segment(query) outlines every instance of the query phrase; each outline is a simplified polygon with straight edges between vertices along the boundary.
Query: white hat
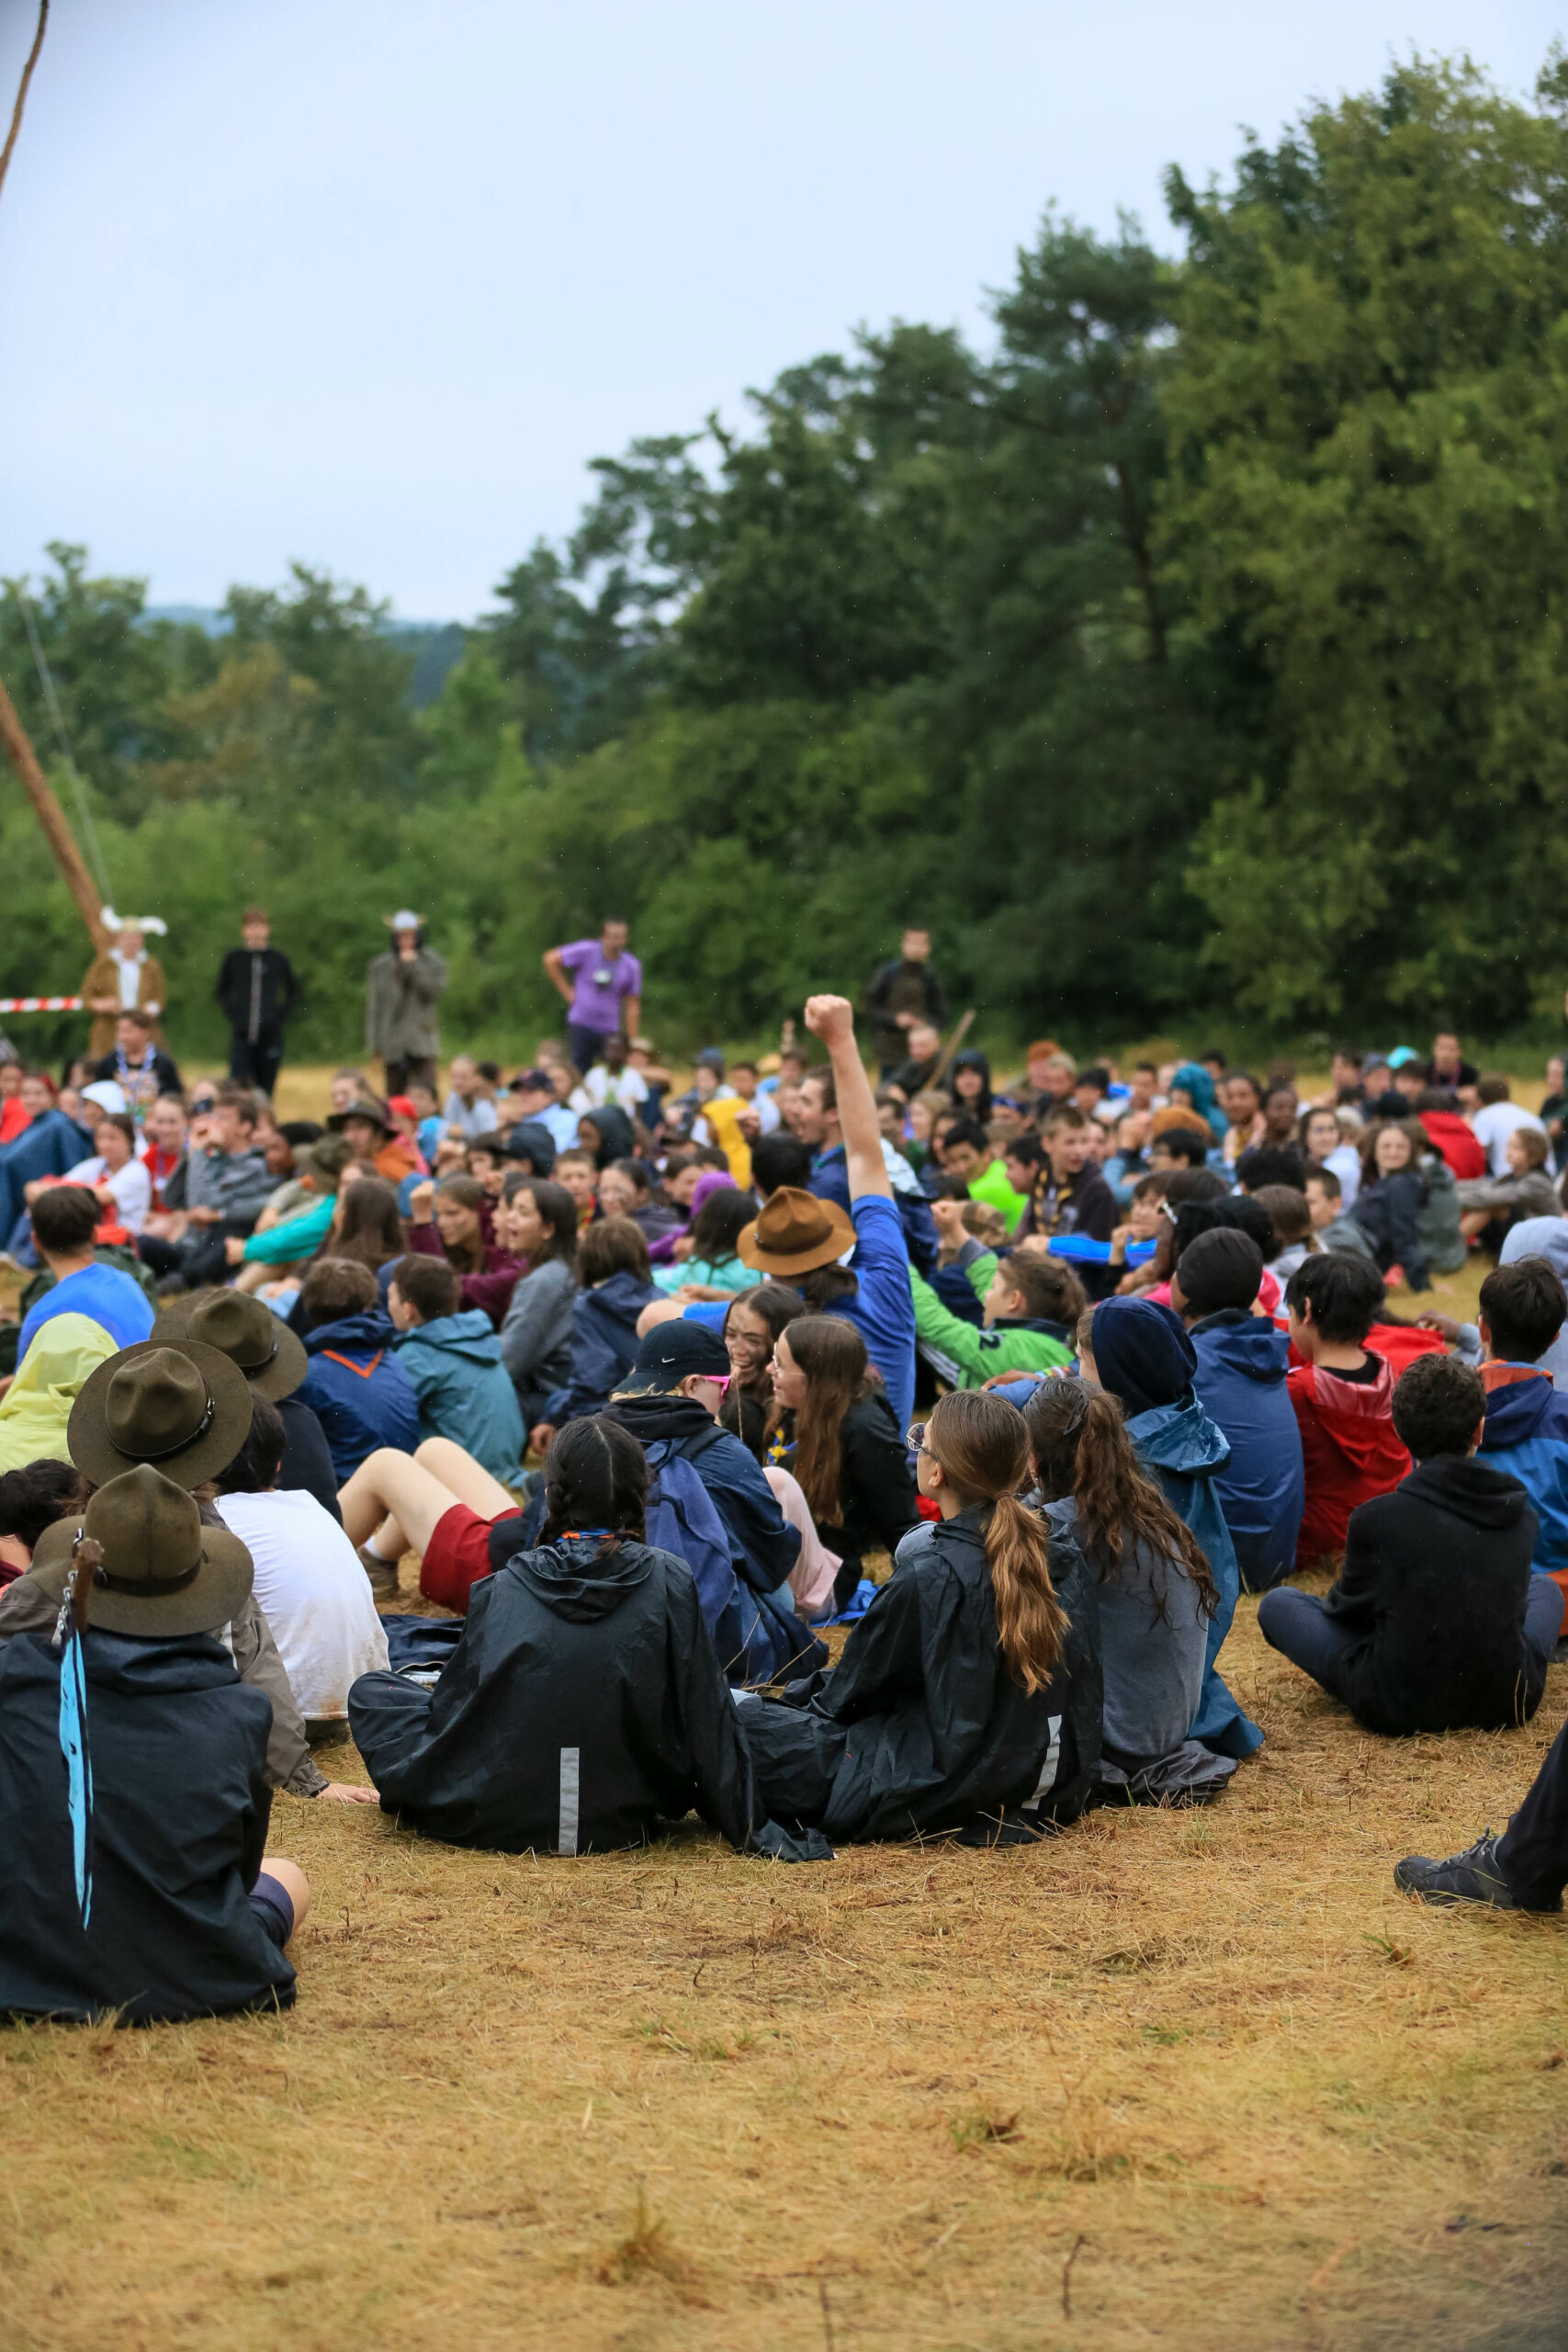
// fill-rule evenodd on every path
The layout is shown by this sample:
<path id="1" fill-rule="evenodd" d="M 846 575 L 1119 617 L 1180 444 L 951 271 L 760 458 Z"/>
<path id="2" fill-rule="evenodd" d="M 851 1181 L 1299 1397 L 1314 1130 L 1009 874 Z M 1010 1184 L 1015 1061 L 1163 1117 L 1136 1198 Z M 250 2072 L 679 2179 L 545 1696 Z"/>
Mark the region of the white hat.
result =
<path id="1" fill-rule="evenodd" d="M 129 1107 L 127 1097 L 118 1082 L 112 1080 L 95 1081 L 80 1090 L 80 1099 L 92 1103 L 110 1114 L 125 1114 Z"/>
<path id="2" fill-rule="evenodd" d="M 405 909 L 398 911 L 391 916 L 384 919 L 389 928 L 395 932 L 421 930 L 424 927 L 424 919 L 412 910 Z"/>

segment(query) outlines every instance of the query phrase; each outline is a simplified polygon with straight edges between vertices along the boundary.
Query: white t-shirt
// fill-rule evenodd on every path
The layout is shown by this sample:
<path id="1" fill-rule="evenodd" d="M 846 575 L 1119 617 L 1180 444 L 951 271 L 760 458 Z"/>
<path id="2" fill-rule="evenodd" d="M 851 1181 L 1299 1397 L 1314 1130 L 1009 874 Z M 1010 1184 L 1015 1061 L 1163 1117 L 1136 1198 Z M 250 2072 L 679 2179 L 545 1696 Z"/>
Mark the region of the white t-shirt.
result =
<path id="1" fill-rule="evenodd" d="M 152 1204 L 152 1182 L 149 1170 L 139 1157 L 134 1157 L 112 1175 L 107 1173 L 105 1159 L 96 1155 L 73 1167 L 67 1173 L 65 1181 L 91 1186 L 106 1185 L 115 1199 L 119 1222 L 134 1234 L 141 1232 Z"/>
<path id="2" fill-rule="evenodd" d="M 1505 1102 L 1484 1106 L 1477 1111 L 1472 1121 L 1472 1129 L 1486 1153 L 1490 1175 L 1496 1180 L 1510 1173 L 1506 1159 L 1507 1139 L 1517 1128 L 1528 1127 L 1545 1134 L 1544 1124 L 1536 1114 L 1510 1102 Z"/>
<path id="3" fill-rule="evenodd" d="M 640 1073 L 627 1067 L 613 1079 L 603 1063 L 595 1063 L 569 1098 L 570 1106 L 581 1114 L 604 1106 L 606 1102 L 612 1102 L 629 1114 L 637 1111 L 649 1099 L 649 1088 Z"/>
<path id="4" fill-rule="evenodd" d="M 133 958 L 127 958 L 118 949 L 111 951 L 117 969 L 121 1011 L 132 1011 L 138 1008 L 142 967 L 146 959 L 144 950 Z"/>
<path id="5" fill-rule="evenodd" d="M 366 1573 L 345 1532 L 311 1494 L 302 1489 L 222 1495 L 216 1505 L 226 1526 L 244 1543 L 254 1558 L 255 1599 L 269 1624 L 301 1714 L 313 1719 L 345 1717 L 349 1688 L 360 1675 L 389 1667 L 388 1647 Z"/>
<path id="6" fill-rule="evenodd" d="M 1342 1143 L 1325 1159 L 1323 1165 L 1336 1174 L 1340 1180 L 1343 1210 L 1348 1211 L 1355 1200 L 1360 1188 L 1362 1171 L 1359 1155 L 1351 1144 Z"/>

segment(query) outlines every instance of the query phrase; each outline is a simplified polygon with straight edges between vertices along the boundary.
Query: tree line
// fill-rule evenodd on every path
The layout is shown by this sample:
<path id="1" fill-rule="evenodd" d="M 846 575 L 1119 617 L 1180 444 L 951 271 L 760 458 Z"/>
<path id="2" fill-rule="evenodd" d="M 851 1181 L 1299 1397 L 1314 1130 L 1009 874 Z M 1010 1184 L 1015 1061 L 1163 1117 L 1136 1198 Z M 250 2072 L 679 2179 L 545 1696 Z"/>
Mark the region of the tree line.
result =
<path id="1" fill-rule="evenodd" d="M 263 899 L 310 986 L 296 1048 L 337 1054 L 356 1039 L 364 967 L 395 904 L 418 905 L 452 961 L 451 1034 L 522 1042 L 554 1015 L 540 953 L 615 911 L 633 921 L 660 1027 L 679 1043 L 756 1035 L 824 978 L 854 984 L 912 916 L 929 922 L 955 987 L 1011 1035 L 1043 1026 L 1081 1046 L 1238 1017 L 1281 1035 L 1420 1028 L 1439 1013 L 1495 1035 L 1561 1002 L 1568 676 L 1562 651 L 1568 428 L 1568 68 L 1555 52 L 1526 105 L 1463 64 L 1412 61 L 1371 93 L 1312 109 L 1273 146 L 1248 141 L 1226 187 L 1166 182 L 1184 257 L 1163 258 L 1130 219 L 1102 239 L 1050 211 L 993 307 L 994 345 L 902 322 L 782 373 L 738 432 L 718 419 L 594 462 L 594 492 L 570 540 L 537 544 L 508 575 L 434 702 L 414 707 L 412 659 L 371 595 L 298 565 L 282 590 L 233 589 L 222 636 L 145 617 L 141 582 L 92 576 L 84 549 L 56 546 L 42 581 L 0 590 L 0 668 L 45 759 L 60 754 L 28 631 L 42 648 L 118 907 L 164 916 L 178 1034 L 197 1050 L 219 1043 L 209 980 L 243 899 Z M 10 901 L 0 972 L 6 991 L 70 985 L 85 956 L 79 927 L 18 791 L 5 793 L 0 834 Z"/>

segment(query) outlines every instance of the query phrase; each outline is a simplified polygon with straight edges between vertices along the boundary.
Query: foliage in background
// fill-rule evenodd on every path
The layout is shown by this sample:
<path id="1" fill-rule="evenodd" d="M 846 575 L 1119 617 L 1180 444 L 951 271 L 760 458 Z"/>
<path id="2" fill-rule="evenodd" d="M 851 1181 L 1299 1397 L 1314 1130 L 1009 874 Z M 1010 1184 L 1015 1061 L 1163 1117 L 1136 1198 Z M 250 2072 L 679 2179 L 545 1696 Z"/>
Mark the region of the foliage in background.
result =
<path id="1" fill-rule="evenodd" d="M 538 958 L 551 943 L 625 913 L 649 965 L 649 1017 L 671 1044 L 760 1034 L 823 979 L 855 989 L 909 915 L 929 920 L 954 990 L 1011 1033 L 1049 1026 L 1078 1046 L 1245 1014 L 1294 1032 L 1327 1022 L 1416 1029 L 1439 1010 L 1493 1031 L 1517 1023 L 1551 995 L 1564 875 L 1563 495 L 1568 474 L 1568 74 L 1552 62 L 1532 109 L 1497 96 L 1468 66 L 1402 65 L 1375 95 L 1314 110 L 1275 149 L 1248 144 L 1230 190 L 1168 189 L 1188 257 L 1163 261 L 1129 221 L 1102 241 L 1050 214 L 995 306 L 994 348 L 908 322 L 788 370 L 754 400 L 752 426 L 644 439 L 595 465 L 596 494 L 564 547 L 540 543 L 513 570 L 435 700 L 416 708 L 412 649 L 368 594 L 299 567 L 283 591 L 232 590 L 226 635 L 142 618 L 140 582 L 89 578 L 82 549 L 53 548 L 36 617 L 121 907 L 164 915 L 179 1037 L 204 1053 L 220 1041 L 210 978 L 245 898 L 265 899 L 310 985 L 298 1050 L 336 1056 L 359 1039 L 363 971 L 395 903 L 418 905 L 453 964 L 450 1034 L 522 1045 L 558 1017 Z M 69 986 L 84 960 L 79 933 L 18 795 L 0 800 L 13 922 L 0 948 L 0 986 Z M 0 666 L 44 755 L 56 756 L 15 583 L 0 593 Z"/>

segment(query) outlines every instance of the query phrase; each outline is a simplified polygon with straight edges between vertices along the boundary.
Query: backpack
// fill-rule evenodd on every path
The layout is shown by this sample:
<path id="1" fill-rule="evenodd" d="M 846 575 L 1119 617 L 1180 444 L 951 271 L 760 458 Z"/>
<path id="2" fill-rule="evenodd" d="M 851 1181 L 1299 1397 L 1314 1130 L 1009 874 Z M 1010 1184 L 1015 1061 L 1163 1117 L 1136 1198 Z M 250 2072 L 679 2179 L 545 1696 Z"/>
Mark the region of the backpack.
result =
<path id="1" fill-rule="evenodd" d="M 647 1500 L 646 1542 L 670 1553 L 684 1561 L 693 1574 L 705 1622 L 718 1643 L 720 1621 L 738 1604 L 739 1589 L 728 1532 L 693 1462 L 672 1440 L 663 1439 L 645 1447 L 651 1477 Z M 725 1645 L 720 1642 L 720 1657 L 728 1663 Z"/>

